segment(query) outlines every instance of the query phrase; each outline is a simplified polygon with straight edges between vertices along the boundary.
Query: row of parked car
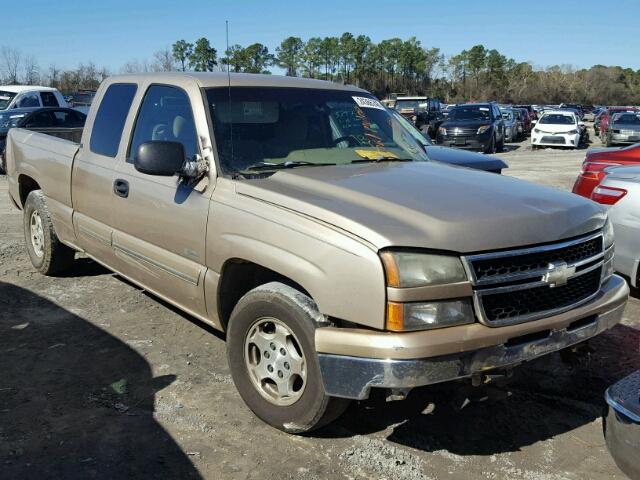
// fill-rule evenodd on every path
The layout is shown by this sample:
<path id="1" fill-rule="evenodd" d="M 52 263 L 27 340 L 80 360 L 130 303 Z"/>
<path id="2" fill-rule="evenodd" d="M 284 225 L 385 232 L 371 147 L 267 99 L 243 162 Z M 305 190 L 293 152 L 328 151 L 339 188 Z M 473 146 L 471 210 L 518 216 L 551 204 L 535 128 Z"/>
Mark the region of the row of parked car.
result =
<path id="1" fill-rule="evenodd" d="M 36 86 L 9 85 L 0 87 L 0 173 L 5 171 L 5 154 L 6 138 L 10 128 L 23 128 L 48 134 L 74 141 L 79 141 L 86 118 L 86 113 L 95 93 L 91 91 L 80 91 L 65 97 L 55 88 Z"/>

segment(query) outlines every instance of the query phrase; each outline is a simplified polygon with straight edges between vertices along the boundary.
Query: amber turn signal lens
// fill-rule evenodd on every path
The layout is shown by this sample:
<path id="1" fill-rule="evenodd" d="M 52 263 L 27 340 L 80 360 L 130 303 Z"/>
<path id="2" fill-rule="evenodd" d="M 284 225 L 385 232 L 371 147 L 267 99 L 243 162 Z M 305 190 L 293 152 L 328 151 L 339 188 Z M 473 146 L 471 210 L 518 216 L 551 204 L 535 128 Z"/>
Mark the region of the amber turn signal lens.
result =
<path id="1" fill-rule="evenodd" d="M 394 331 L 404 331 L 404 309 L 403 304 L 391 302 L 387 302 L 387 317 L 386 326 L 387 330 Z"/>
<path id="2" fill-rule="evenodd" d="M 390 252 L 382 252 L 381 257 L 385 272 L 387 282 L 387 286 L 392 287 L 400 287 L 400 276 L 397 264 L 392 253 Z"/>

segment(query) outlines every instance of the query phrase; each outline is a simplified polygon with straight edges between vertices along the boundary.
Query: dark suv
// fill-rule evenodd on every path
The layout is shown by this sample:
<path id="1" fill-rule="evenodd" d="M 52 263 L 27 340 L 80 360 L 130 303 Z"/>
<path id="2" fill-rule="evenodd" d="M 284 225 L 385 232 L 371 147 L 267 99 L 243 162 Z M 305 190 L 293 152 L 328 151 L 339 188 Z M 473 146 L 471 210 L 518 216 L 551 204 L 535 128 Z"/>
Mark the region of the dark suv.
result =
<path id="1" fill-rule="evenodd" d="M 440 103 L 437 99 L 425 97 L 397 97 L 394 108 L 403 116 L 413 123 L 422 133 L 434 138 L 438 128 L 445 118 L 442 112 Z"/>
<path id="2" fill-rule="evenodd" d="M 504 150 L 505 136 L 505 128 L 503 118 L 496 103 L 478 103 L 476 104 L 463 104 L 457 105 L 451 109 L 445 122 L 439 127 L 437 135 L 437 143 L 446 146 L 478 150 L 488 153 Z"/>

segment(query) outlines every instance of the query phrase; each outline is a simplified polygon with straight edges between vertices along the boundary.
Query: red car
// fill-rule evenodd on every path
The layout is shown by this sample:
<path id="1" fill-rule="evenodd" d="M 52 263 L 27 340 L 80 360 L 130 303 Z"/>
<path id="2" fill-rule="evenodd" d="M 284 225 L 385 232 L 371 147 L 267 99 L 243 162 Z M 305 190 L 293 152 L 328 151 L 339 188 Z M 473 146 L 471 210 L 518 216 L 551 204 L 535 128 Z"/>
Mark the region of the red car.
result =
<path id="1" fill-rule="evenodd" d="M 638 112 L 639 110 L 634 107 L 610 107 L 603 113 L 600 118 L 599 129 L 599 135 L 602 140 L 604 138 L 604 134 L 608 125 L 610 116 L 615 113 L 622 112 Z"/>
<path id="2" fill-rule="evenodd" d="M 582 169 L 575 183 L 572 192 L 590 199 L 592 193 L 596 186 L 598 186 L 605 176 L 604 169 L 611 166 L 622 165 L 640 165 L 640 143 L 623 148 L 595 149 L 588 152 L 582 166 Z"/>

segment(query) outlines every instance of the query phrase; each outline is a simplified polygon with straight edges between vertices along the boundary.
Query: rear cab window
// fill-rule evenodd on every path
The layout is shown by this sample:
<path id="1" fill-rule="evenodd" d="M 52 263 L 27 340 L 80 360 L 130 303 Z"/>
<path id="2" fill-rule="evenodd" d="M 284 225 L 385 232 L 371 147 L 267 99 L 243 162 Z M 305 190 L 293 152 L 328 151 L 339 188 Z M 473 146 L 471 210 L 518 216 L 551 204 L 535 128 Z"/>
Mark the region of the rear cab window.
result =
<path id="1" fill-rule="evenodd" d="M 48 92 L 40 92 L 41 99 L 42 101 L 42 105 L 45 107 L 58 107 L 60 106 L 56 97 L 54 93 L 50 92 L 46 91 Z"/>
<path id="2" fill-rule="evenodd" d="M 137 85 L 128 83 L 116 83 L 109 86 L 100 103 L 92 129 L 90 141 L 90 149 L 92 153 L 114 158 L 117 154 L 127 116 L 137 89 Z"/>

